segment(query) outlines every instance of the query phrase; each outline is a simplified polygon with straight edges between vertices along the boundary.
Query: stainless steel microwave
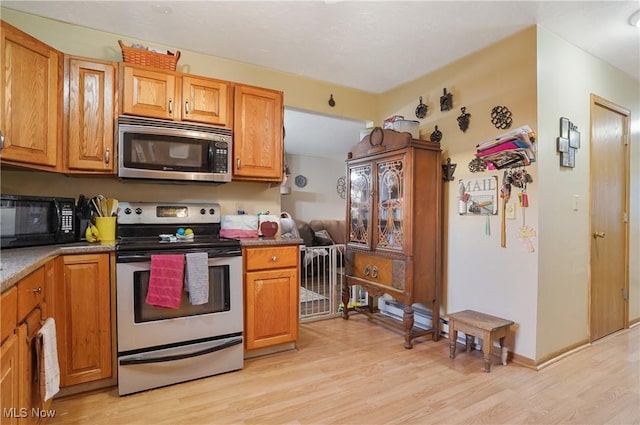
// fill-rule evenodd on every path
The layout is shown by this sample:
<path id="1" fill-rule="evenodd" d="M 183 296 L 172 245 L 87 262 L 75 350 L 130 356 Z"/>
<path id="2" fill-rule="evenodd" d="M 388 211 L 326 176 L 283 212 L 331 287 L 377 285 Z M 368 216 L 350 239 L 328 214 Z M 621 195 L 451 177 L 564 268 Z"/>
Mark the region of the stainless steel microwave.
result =
<path id="1" fill-rule="evenodd" d="M 205 125 L 128 116 L 120 116 L 118 120 L 117 131 L 119 157 L 118 162 L 118 177 L 125 179 L 141 179 L 225 183 L 231 181 L 232 171 L 232 131 L 228 129 Z"/>
<path id="2" fill-rule="evenodd" d="M 17 195 L 9 195 L 1 194 L 0 199 L 0 234 L 1 248 L 57 244 L 75 242 L 76 238 L 75 231 L 75 200 L 71 198 L 48 197 Z"/>

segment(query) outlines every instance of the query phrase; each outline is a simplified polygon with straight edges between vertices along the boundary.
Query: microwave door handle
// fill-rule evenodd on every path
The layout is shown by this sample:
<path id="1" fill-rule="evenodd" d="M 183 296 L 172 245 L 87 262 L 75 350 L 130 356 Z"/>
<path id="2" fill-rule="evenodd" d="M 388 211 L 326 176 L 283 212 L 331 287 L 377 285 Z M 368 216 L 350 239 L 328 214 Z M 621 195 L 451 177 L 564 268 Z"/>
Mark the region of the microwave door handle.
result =
<path id="1" fill-rule="evenodd" d="M 213 143 L 209 143 L 208 146 L 208 167 L 209 171 L 214 171 L 214 152 Z"/>
<path id="2" fill-rule="evenodd" d="M 61 231 L 62 225 L 62 220 L 61 209 L 58 201 L 54 199 L 53 201 L 54 205 L 55 219 L 55 226 L 54 233 L 57 239 Z"/>

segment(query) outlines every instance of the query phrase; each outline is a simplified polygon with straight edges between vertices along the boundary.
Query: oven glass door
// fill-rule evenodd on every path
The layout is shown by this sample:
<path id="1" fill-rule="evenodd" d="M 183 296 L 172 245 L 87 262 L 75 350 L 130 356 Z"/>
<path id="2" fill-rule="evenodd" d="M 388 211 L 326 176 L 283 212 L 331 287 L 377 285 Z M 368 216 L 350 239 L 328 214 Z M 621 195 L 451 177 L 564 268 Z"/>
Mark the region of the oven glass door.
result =
<path id="1" fill-rule="evenodd" d="M 149 287 L 150 270 L 134 271 L 133 278 L 134 314 L 134 323 L 139 323 L 167 319 L 205 314 L 225 312 L 230 310 L 230 292 L 229 265 L 221 265 L 209 266 L 209 295 L 207 303 L 200 305 L 193 305 L 190 303 L 188 293 L 184 293 L 181 299 L 181 306 L 177 309 L 173 309 L 157 307 L 146 303 L 145 300 Z"/>
<path id="2" fill-rule="evenodd" d="M 147 305 L 145 301 L 150 271 L 150 261 L 116 263 L 117 306 L 118 352 L 138 350 L 243 332 L 242 256 L 233 257 L 209 258 L 210 297 L 207 304 L 196 306 L 189 304 L 188 292 L 183 292 L 181 306 L 177 309 L 160 308 Z"/>

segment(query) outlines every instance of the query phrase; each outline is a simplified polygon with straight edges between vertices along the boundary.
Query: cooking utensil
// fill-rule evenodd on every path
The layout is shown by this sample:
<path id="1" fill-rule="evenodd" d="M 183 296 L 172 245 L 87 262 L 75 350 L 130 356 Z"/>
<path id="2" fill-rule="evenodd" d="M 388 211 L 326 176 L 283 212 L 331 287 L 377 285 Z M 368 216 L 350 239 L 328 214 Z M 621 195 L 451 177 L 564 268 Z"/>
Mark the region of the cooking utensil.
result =
<path id="1" fill-rule="evenodd" d="M 91 205 L 92 205 L 94 210 L 98 216 L 103 216 L 102 213 L 100 206 L 99 199 L 98 201 L 97 197 L 93 197 L 95 198 L 91 198 Z"/>

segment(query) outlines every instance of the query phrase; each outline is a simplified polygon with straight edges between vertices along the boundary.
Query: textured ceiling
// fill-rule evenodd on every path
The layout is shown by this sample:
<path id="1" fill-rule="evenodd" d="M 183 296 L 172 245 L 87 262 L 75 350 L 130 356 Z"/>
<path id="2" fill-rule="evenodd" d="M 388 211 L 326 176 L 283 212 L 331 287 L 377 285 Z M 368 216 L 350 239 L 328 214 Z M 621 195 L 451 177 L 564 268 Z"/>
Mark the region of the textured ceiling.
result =
<path id="1" fill-rule="evenodd" d="M 3 1 L 4 7 L 134 38 L 218 56 L 374 93 L 381 93 L 417 78 L 536 23 L 640 80 L 640 30 L 629 25 L 627 20 L 640 6 L 639 1 L 377 1 L 373 2 L 329 0 L 325 1 L 152 1 Z M 327 154 L 346 153 L 350 144 L 338 139 L 334 148 L 325 144 Z M 324 130 L 312 122 L 313 128 L 306 127 L 306 140 Z M 331 124 L 346 124 L 341 120 L 332 120 Z M 301 150 L 287 145 L 288 152 Z M 362 123 L 350 123 L 359 128 Z"/>

